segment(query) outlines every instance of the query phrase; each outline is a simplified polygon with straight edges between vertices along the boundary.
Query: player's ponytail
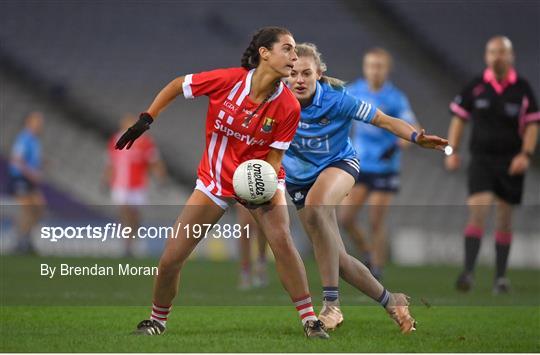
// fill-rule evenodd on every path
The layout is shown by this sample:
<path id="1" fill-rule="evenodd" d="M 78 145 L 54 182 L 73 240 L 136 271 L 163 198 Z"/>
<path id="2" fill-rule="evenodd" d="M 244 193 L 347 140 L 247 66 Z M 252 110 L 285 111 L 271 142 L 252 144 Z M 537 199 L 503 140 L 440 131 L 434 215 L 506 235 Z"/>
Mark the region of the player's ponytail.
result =
<path id="1" fill-rule="evenodd" d="M 263 27 L 256 32 L 253 36 L 251 41 L 249 45 L 244 52 L 241 58 L 241 66 L 247 69 L 252 69 L 257 67 L 260 61 L 259 50 L 260 47 L 264 47 L 270 50 L 273 46 L 273 44 L 279 42 L 279 36 L 284 35 L 292 35 L 288 29 L 280 27 Z"/>
<path id="2" fill-rule="evenodd" d="M 323 75 L 320 80 L 321 82 L 326 83 L 334 88 L 334 89 L 341 90 L 345 89 L 345 85 L 346 83 L 342 80 L 337 78 L 324 75 Z"/>
<path id="3" fill-rule="evenodd" d="M 307 43 L 301 43 L 296 46 L 297 55 L 300 57 L 311 57 L 314 61 L 317 68 L 318 73 L 322 75 L 320 81 L 326 83 L 330 85 L 334 88 L 340 90 L 344 89 L 345 82 L 337 78 L 331 77 L 324 75 L 327 69 L 326 63 L 322 59 L 322 54 L 318 50 L 315 44 L 305 42 Z"/>

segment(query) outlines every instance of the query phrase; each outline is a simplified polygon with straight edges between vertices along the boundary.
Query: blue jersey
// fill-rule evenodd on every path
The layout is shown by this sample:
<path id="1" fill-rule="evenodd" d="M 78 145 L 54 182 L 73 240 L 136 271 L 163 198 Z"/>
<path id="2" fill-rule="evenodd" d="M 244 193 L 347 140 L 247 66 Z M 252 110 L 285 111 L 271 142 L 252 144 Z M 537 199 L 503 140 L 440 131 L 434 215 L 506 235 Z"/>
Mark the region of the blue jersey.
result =
<path id="1" fill-rule="evenodd" d="M 17 136 L 12 148 L 11 156 L 21 159 L 25 165 L 32 169 L 37 170 L 41 169 L 41 145 L 38 138 L 28 130 L 25 129 Z M 24 176 L 18 167 L 11 163 L 10 166 L 10 174 L 15 177 Z"/>
<path id="2" fill-rule="evenodd" d="M 355 123 L 351 133 L 353 144 L 363 172 L 374 173 L 397 173 L 400 169 L 400 160 L 401 154 L 398 143 L 399 138 L 390 132 L 375 126 Z M 367 102 L 374 105 L 386 114 L 396 118 L 400 118 L 413 125 L 417 123 L 407 98 L 402 92 L 389 82 L 386 82 L 380 90 L 376 92 L 372 92 L 365 80 L 357 80 L 347 86 L 347 92 L 356 98 Z"/>
<path id="3" fill-rule="evenodd" d="M 353 119 L 368 123 L 372 120 L 376 112 L 376 108 L 369 104 L 358 100 L 349 95 L 343 90 L 336 90 L 327 84 L 317 82 L 316 90 L 313 101 L 309 106 L 302 108 L 299 126 L 291 144 L 282 162 L 286 172 L 286 181 L 293 184 L 302 185 L 312 183 L 322 171 L 331 163 L 356 156 L 353 146 L 348 135 Z"/>

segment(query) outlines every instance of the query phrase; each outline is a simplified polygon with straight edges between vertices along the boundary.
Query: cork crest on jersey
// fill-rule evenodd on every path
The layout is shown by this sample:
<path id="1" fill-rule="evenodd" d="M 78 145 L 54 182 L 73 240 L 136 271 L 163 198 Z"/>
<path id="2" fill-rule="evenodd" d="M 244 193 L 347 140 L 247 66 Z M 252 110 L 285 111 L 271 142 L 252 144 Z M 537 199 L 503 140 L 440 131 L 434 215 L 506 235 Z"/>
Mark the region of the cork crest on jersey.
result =
<path id="1" fill-rule="evenodd" d="M 253 74 L 253 69 L 245 76 L 245 85 L 242 80 L 237 82 L 233 87 L 227 97 L 223 101 L 214 124 L 214 130 L 223 134 L 227 137 L 231 137 L 240 141 L 248 145 L 256 145 L 263 146 L 270 143 L 271 135 L 273 131 L 275 120 L 271 117 L 264 115 L 264 111 L 269 107 L 264 107 L 279 95 L 283 89 L 283 82 L 279 83 L 273 95 L 268 98 L 265 103 L 261 104 L 261 110 L 253 109 L 246 107 L 245 101 L 250 92 L 251 78 Z"/>

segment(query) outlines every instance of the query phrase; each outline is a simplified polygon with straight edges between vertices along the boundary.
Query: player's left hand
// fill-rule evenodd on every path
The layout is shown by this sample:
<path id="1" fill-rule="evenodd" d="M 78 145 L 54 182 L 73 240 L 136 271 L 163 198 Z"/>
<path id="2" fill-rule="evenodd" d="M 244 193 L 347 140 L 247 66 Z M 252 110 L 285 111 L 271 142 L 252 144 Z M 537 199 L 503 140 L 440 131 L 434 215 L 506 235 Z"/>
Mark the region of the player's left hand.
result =
<path id="1" fill-rule="evenodd" d="M 130 149 L 135 140 L 141 136 L 144 132 L 150 128 L 150 124 L 153 122 L 153 118 L 147 113 L 141 113 L 139 120 L 126 131 L 120 138 L 115 145 L 115 149 L 122 150 L 125 146 L 127 150 Z"/>
<path id="2" fill-rule="evenodd" d="M 523 153 L 520 153 L 513 158 L 508 171 L 509 175 L 523 175 L 529 167 L 530 163 L 530 159 L 527 155 Z"/>
<path id="3" fill-rule="evenodd" d="M 435 135 L 426 135 L 424 129 L 422 129 L 420 133 L 416 136 L 416 143 L 424 148 L 435 149 L 439 150 L 444 151 L 444 149 L 448 144 L 448 140 L 437 136 Z"/>

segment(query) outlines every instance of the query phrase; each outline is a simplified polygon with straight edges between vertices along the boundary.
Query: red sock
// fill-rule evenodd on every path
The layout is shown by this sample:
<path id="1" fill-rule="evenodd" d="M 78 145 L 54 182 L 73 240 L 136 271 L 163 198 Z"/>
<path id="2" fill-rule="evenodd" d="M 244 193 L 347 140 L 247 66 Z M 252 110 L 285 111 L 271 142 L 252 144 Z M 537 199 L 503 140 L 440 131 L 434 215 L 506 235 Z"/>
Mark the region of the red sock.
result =
<path id="1" fill-rule="evenodd" d="M 310 320 L 316 321 L 317 318 L 312 306 L 311 299 L 310 295 L 306 295 L 293 300 L 294 304 L 298 312 L 301 319 L 303 325 Z"/>
<path id="2" fill-rule="evenodd" d="M 150 319 L 155 320 L 159 322 L 164 326 L 166 326 L 167 319 L 169 314 L 172 307 L 172 305 L 166 306 L 161 306 L 154 303 L 153 303 L 151 315 Z"/>

